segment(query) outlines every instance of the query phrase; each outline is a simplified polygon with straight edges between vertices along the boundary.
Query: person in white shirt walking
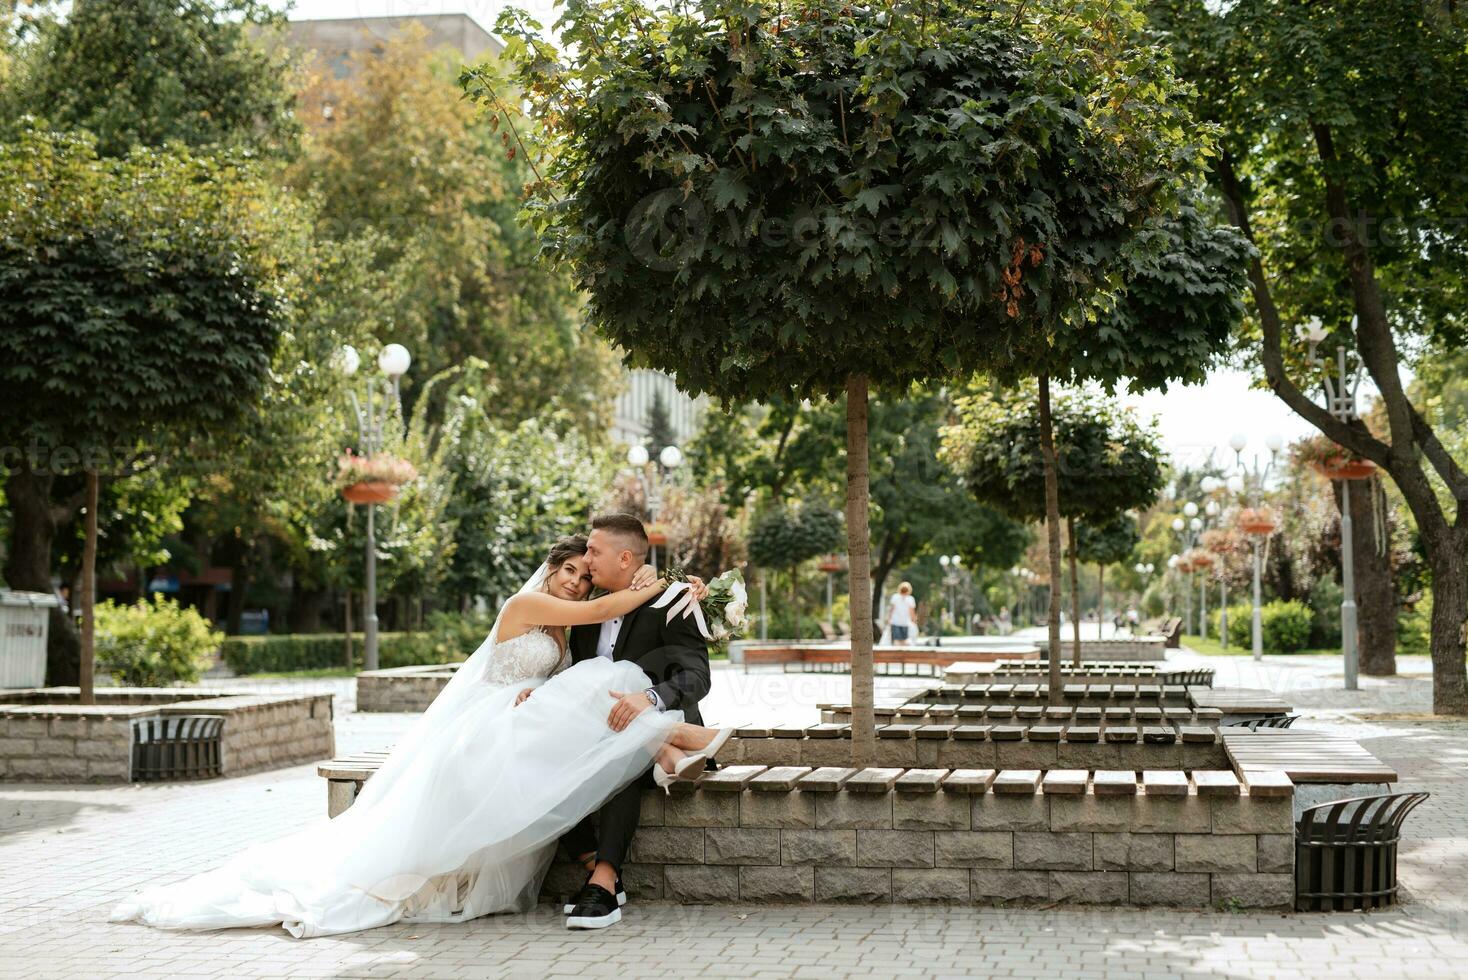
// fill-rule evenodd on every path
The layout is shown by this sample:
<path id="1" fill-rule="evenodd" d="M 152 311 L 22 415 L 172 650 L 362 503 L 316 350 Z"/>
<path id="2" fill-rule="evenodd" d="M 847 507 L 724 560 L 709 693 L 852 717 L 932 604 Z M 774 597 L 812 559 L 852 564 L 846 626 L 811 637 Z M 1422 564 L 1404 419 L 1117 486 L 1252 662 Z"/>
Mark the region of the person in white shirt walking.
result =
<path id="1" fill-rule="evenodd" d="M 912 594 L 912 585 L 903 581 L 889 603 L 889 624 L 893 645 L 906 646 L 915 624 L 914 617 L 916 602 Z"/>

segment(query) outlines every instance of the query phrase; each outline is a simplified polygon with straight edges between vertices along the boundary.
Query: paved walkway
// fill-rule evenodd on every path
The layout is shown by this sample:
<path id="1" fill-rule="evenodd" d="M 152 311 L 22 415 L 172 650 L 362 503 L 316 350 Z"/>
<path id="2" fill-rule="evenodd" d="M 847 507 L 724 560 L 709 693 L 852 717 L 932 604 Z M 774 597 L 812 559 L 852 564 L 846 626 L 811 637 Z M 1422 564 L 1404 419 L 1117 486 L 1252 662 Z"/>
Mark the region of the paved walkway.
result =
<path id="1" fill-rule="evenodd" d="M 988 976 L 1054 978 L 1101 977 L 1468 977 L 1468 721 L 1423 720 L 1431 692 L 1420 675 L 1366 683 L 1363 692 L 1339 692 L 1339 672 L 1329 658 L 1198 658 L 1184 651 L 1175 660 L 1212 665 L 1223 683 L 1276 687 L 1305 711 L 1304 726 L 1349 733 L 1402 773 L 1402 788 L 1428 788 L 1434 797 L 1412 816 L 1400 858 L 1407 902 L 1388 913 L 1330 915 L 1246 914 L 1138 910 L 903 907 L 689 907 L 634 903 L 621 925 L 606 933 L 568 934 L 552 910 L 441 927 L 397 926 L 351 936 L 299 941 L 272 929 L 177 935 L 104 921 L 110 904 L 141 884 L 176 879 L 216 863 L 241 846 L 282 834 L 324 813 L 324 789 L 310 766 L 206 783 L 97 787 L 0 784 L 0 978 L 187 977 L 323 977 L 664 976 L 675 977 Z M 710 717 L 751 720 L 812 718 L 818 701 L 845 699 L 847 678 L 737 671 L 717 667 Z M 389 744 L 412 716 L 338 714 L 339 749 L 347 751 Z M 904 682 L 883 680 L 878 695 L 899 691 Z"/>

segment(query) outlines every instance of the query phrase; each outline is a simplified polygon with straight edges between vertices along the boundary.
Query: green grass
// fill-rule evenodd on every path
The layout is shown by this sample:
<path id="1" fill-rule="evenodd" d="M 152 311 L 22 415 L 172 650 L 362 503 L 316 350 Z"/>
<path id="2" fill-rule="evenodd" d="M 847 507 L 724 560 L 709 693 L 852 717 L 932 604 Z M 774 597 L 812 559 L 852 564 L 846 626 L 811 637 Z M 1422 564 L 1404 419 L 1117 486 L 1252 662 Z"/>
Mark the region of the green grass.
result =
<path id="1" fill-rule="evenodd" d="M 290 680 L 309 679 L 344 678 L 355 677 L 358 668 L 343 667 L 317 668 L 295 671 L 255 673 L 241 676 L 251 679 L 286 679 Z"/>
<path id="2" fill-rule="evenodd" d="M 1181 643 L 1198 654 L 1214 656 L 1252 656 L 1252 648 L 1247 645 L 1241 647 L 1231 644 L 1226 650 L 1222 647 L 1217 638 L 1211 635 L 1206 639 L 1190 634 L 1184 634 L 1181 638 Z M 1318 654 L 1322 655 L 1339 654 L 1339 648 L 1329 649 L 1302 649 L 1290 655 L 1305 655 Z M 1273 655 L 1267 649 L 1263 652 L 1267 655 Z"/>

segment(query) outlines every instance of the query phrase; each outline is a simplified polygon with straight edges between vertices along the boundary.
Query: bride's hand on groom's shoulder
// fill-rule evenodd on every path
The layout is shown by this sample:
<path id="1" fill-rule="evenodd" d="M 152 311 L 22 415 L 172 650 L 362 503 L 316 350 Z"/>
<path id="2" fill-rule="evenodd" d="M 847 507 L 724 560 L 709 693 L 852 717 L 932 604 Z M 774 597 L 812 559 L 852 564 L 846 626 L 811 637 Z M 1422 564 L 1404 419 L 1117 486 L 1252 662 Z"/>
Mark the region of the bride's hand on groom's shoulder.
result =
<path id="1" fill-rule="evenodd" d="M 629 587 L 633 591 L 640 591 L 650 587 L 658 581 L 659 576 L 655 568 L 649 564 L 644 564 L 634 575 Z"/>
<path id="2" fill-rule="evenodd" d="M 701 602 L 709 595 L 709 589 L 707 584 L 701 577 L 694 575 L 687 575 L 686 578 L 690 585 L 690 590 L 696 602 Z"/>

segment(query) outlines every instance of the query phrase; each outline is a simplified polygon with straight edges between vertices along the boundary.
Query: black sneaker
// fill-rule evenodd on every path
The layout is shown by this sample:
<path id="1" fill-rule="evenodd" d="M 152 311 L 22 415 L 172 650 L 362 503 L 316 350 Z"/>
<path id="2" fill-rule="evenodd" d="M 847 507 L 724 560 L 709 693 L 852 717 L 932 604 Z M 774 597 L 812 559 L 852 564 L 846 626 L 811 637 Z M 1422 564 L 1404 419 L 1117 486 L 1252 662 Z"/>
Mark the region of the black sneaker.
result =
<path id="1" fill-rule="evenodd" d="M 627 895 L 619 876 L 615 881 L 615 895 L 618 907 L 624 907 L 627 903 Z M 570 916 L 575 909 L 577 904 L 584 895 L 584 888 L 583 892 L 570 902 L 563 905 L 563 914 Z"/>
<path id="2" fill-rule="evenodd" d="M 599 929 L 608 927 L 620 921 L 621 911 L 616 899 L 611 893 L 597 885 L 588 883 L 579 894 L 573 910 L 566 918 L 567 929 Z"/>

